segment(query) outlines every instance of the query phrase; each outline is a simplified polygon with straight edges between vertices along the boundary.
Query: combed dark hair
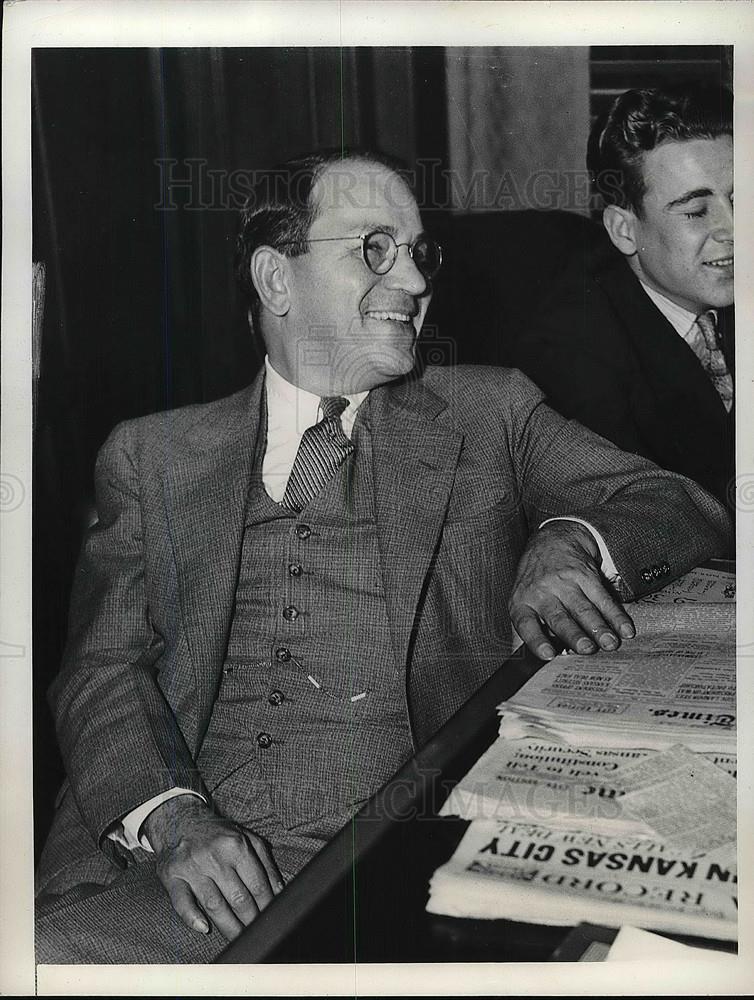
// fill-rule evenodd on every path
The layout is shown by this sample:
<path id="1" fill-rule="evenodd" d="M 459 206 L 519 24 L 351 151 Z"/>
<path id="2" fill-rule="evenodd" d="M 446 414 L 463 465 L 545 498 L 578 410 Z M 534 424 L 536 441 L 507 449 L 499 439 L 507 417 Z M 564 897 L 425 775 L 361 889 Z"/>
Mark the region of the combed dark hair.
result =
<path id="1" fill-rule="evenodd" d="M 254 327 L 258 330 L 260 300 L 251 276 L 251 257 L 259 246 L 268 246 L 281 251 L 290 257 L 298 256 L 308 251 L 306 242 L 312 224 L 317 216 L 318 207 L 311 202 L 311 194 L 315 181 L 329 165 L 346 161 L 357 161 L 378 164 L 387 168 L 400 176 L 411 186 L 411 180 L 407 167 L 397 159 L 375 151 L 359 148 L 339 148 L 315 152 L 294 158 L 258 174 L 241 215 L 241 224 L 236 246 L 234 266 L 236 277 L 249 303 Z"/>
<path id="2" fill-rule="evenodd" d="M 632 89 L 617 98 L 606 114 L 597 121 L 591 132 L 588 145 L 587 164 L 594 189 L 601 195 L 604 203 L 631 209 L 640 216 L 646 187 L 642 170 L 642 155 L 669 140 L 712 139 L 733 133 L 733 95 L 727 88 L 707 83 L 696 82 L 666 88 Z"/>

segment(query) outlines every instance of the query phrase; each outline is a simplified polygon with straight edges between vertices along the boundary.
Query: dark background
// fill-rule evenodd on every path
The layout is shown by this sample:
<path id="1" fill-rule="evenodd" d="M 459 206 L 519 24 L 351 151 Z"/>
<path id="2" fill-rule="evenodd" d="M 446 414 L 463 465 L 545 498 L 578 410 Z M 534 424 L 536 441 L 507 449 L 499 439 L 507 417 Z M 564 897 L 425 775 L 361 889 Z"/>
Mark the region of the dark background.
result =
<path id="1" fill-rule="evenodd" d="M 359 144 L 440 168 L 449 161 L 444 48 L 393 48 L 371 49 L 36 49 L 32 61 L 34 260 L 44 262 L 46 273 L 43 324 L 35 341 L 34 516 L 34 637 L 35 849 L 39 856 L 62 771 L 44 693 L 59 665 L 64 642 L 70 583 L 82 532 L 91 517 L 92 468 L 97 450 L 118 421 L 158 410 L 218 398 L 248 384 L 263 357 L 248 330 L 244 303 L 232 276 L 231 264 L 242 192 L 231 172 L 249 173 L 313 148 Z M 418 192 L 425 226 L 444 243 L 445 263 L 427 321 L 425 352 L 435 364 L 456 361 L 505 363 L 505 334 L 569 253 L 577 253 L 595 236 L 586 217 L 572 213 L 513 212 L 452 215 L 439 170 L 430 191 Z M 607 47 L 590 49 L 591 111 L 595 114 L 627 87 L 700 76 L 731 82 L 731 50 L 716 46 L 639 48 Z"/>

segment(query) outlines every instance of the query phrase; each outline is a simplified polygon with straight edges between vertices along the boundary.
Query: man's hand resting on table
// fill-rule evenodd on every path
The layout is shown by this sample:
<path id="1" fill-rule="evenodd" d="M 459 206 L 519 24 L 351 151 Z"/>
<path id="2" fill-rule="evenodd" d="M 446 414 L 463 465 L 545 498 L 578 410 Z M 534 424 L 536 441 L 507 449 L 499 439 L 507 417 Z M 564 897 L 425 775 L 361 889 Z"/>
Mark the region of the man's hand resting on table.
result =
<path id="1" fill-rule="evenodd" d="M 173 908 L 188 927 L 201 933 L 209 933 L 208 918 L 228 941 L 233 940 L 257 915 L 283 887 L 283 881 L 266 844 L 253 833 L 217 815 L 200 799 L 191 795 L 181 795 L 170 799 L 153 811 L 145 820 L 144 829 L 157 858 L 157 873 L 170 898 Z"/>
<path id="2" fill-rule="evenodd" d="M 509 604 L 511 621 L 528 648 L 541 659 L 550 660 L 556 654 L 547 631 L 575 652 L 588 655 L 598 649 L 615 650 L 620 644 L 620 638 L 630 638 L 636 635 L 632 620 L 608 590 L 600 568 L 601 561 L 598 545 L 588 529 L 575 521 L 557 520 L 547 523 L 530 539 L 519 564 Z"/>

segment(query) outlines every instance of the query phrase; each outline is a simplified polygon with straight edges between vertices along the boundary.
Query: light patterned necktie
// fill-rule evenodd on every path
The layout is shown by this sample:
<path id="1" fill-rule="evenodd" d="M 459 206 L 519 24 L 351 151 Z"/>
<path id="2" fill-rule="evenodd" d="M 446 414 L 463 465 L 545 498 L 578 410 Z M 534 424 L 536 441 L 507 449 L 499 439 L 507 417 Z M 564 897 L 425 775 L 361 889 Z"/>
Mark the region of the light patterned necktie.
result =
<path id="1" fill-rule="evenodd" d="M 698 315 L 689 340 L 689 345 L 699 359 L 704 369 L 721 398 L 727 412 L 731 410 L 733 403 L 733 381 L 727 367 L 723 353 L 719 345 L 716 332 L 715 315 L 711 312 L 706 312 Z"/>
<path id="2" fill-rule="evenodd" d="M 305 431 L 301 440 L 281 504 L 289 510 L 300 512 L 324 487 L 344 460 L 354 451 L 354 446 L 343 431 L 340 418 L 349 403 L 345 397 L 323 397 L 319 403 L 323 416 L 319 422 Z"/>

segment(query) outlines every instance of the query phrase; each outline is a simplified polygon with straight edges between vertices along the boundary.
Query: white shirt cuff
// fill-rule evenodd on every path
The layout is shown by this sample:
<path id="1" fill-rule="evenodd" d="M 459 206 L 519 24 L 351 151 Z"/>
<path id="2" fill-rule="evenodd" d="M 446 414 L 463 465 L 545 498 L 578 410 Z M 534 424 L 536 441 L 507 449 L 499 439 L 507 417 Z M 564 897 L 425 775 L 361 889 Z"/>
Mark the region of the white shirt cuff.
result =
<path id="1" fill-rule="evenodd" d="M 192 790 L 177 787 L 157 795 L 152 798 L 127 814 L 107 832 L 107 836 L 130 850 L 139 847 L 150 853 L 155 853 L 146 835 L 141 832 L 141 828 L 147 817 L 157 808 L 165 802 L 177 796 L 186 794 L 198 797 L 204 801 L 204 797 Z"/>
<path id="2" fill-rule="evenodd" d="M 590 531 L 598 546 L 601 559 L 601 570 L 603 574 L 609 582 L 615 585 L 620 581 L 620 576 L 601 533 L 586 521 L 577 517 L 567 516 L 549 518 L 539 525 L 539 529 L 552 521 L 563 520 L 568 520 L 573 521 L 582 525 Z"/>

